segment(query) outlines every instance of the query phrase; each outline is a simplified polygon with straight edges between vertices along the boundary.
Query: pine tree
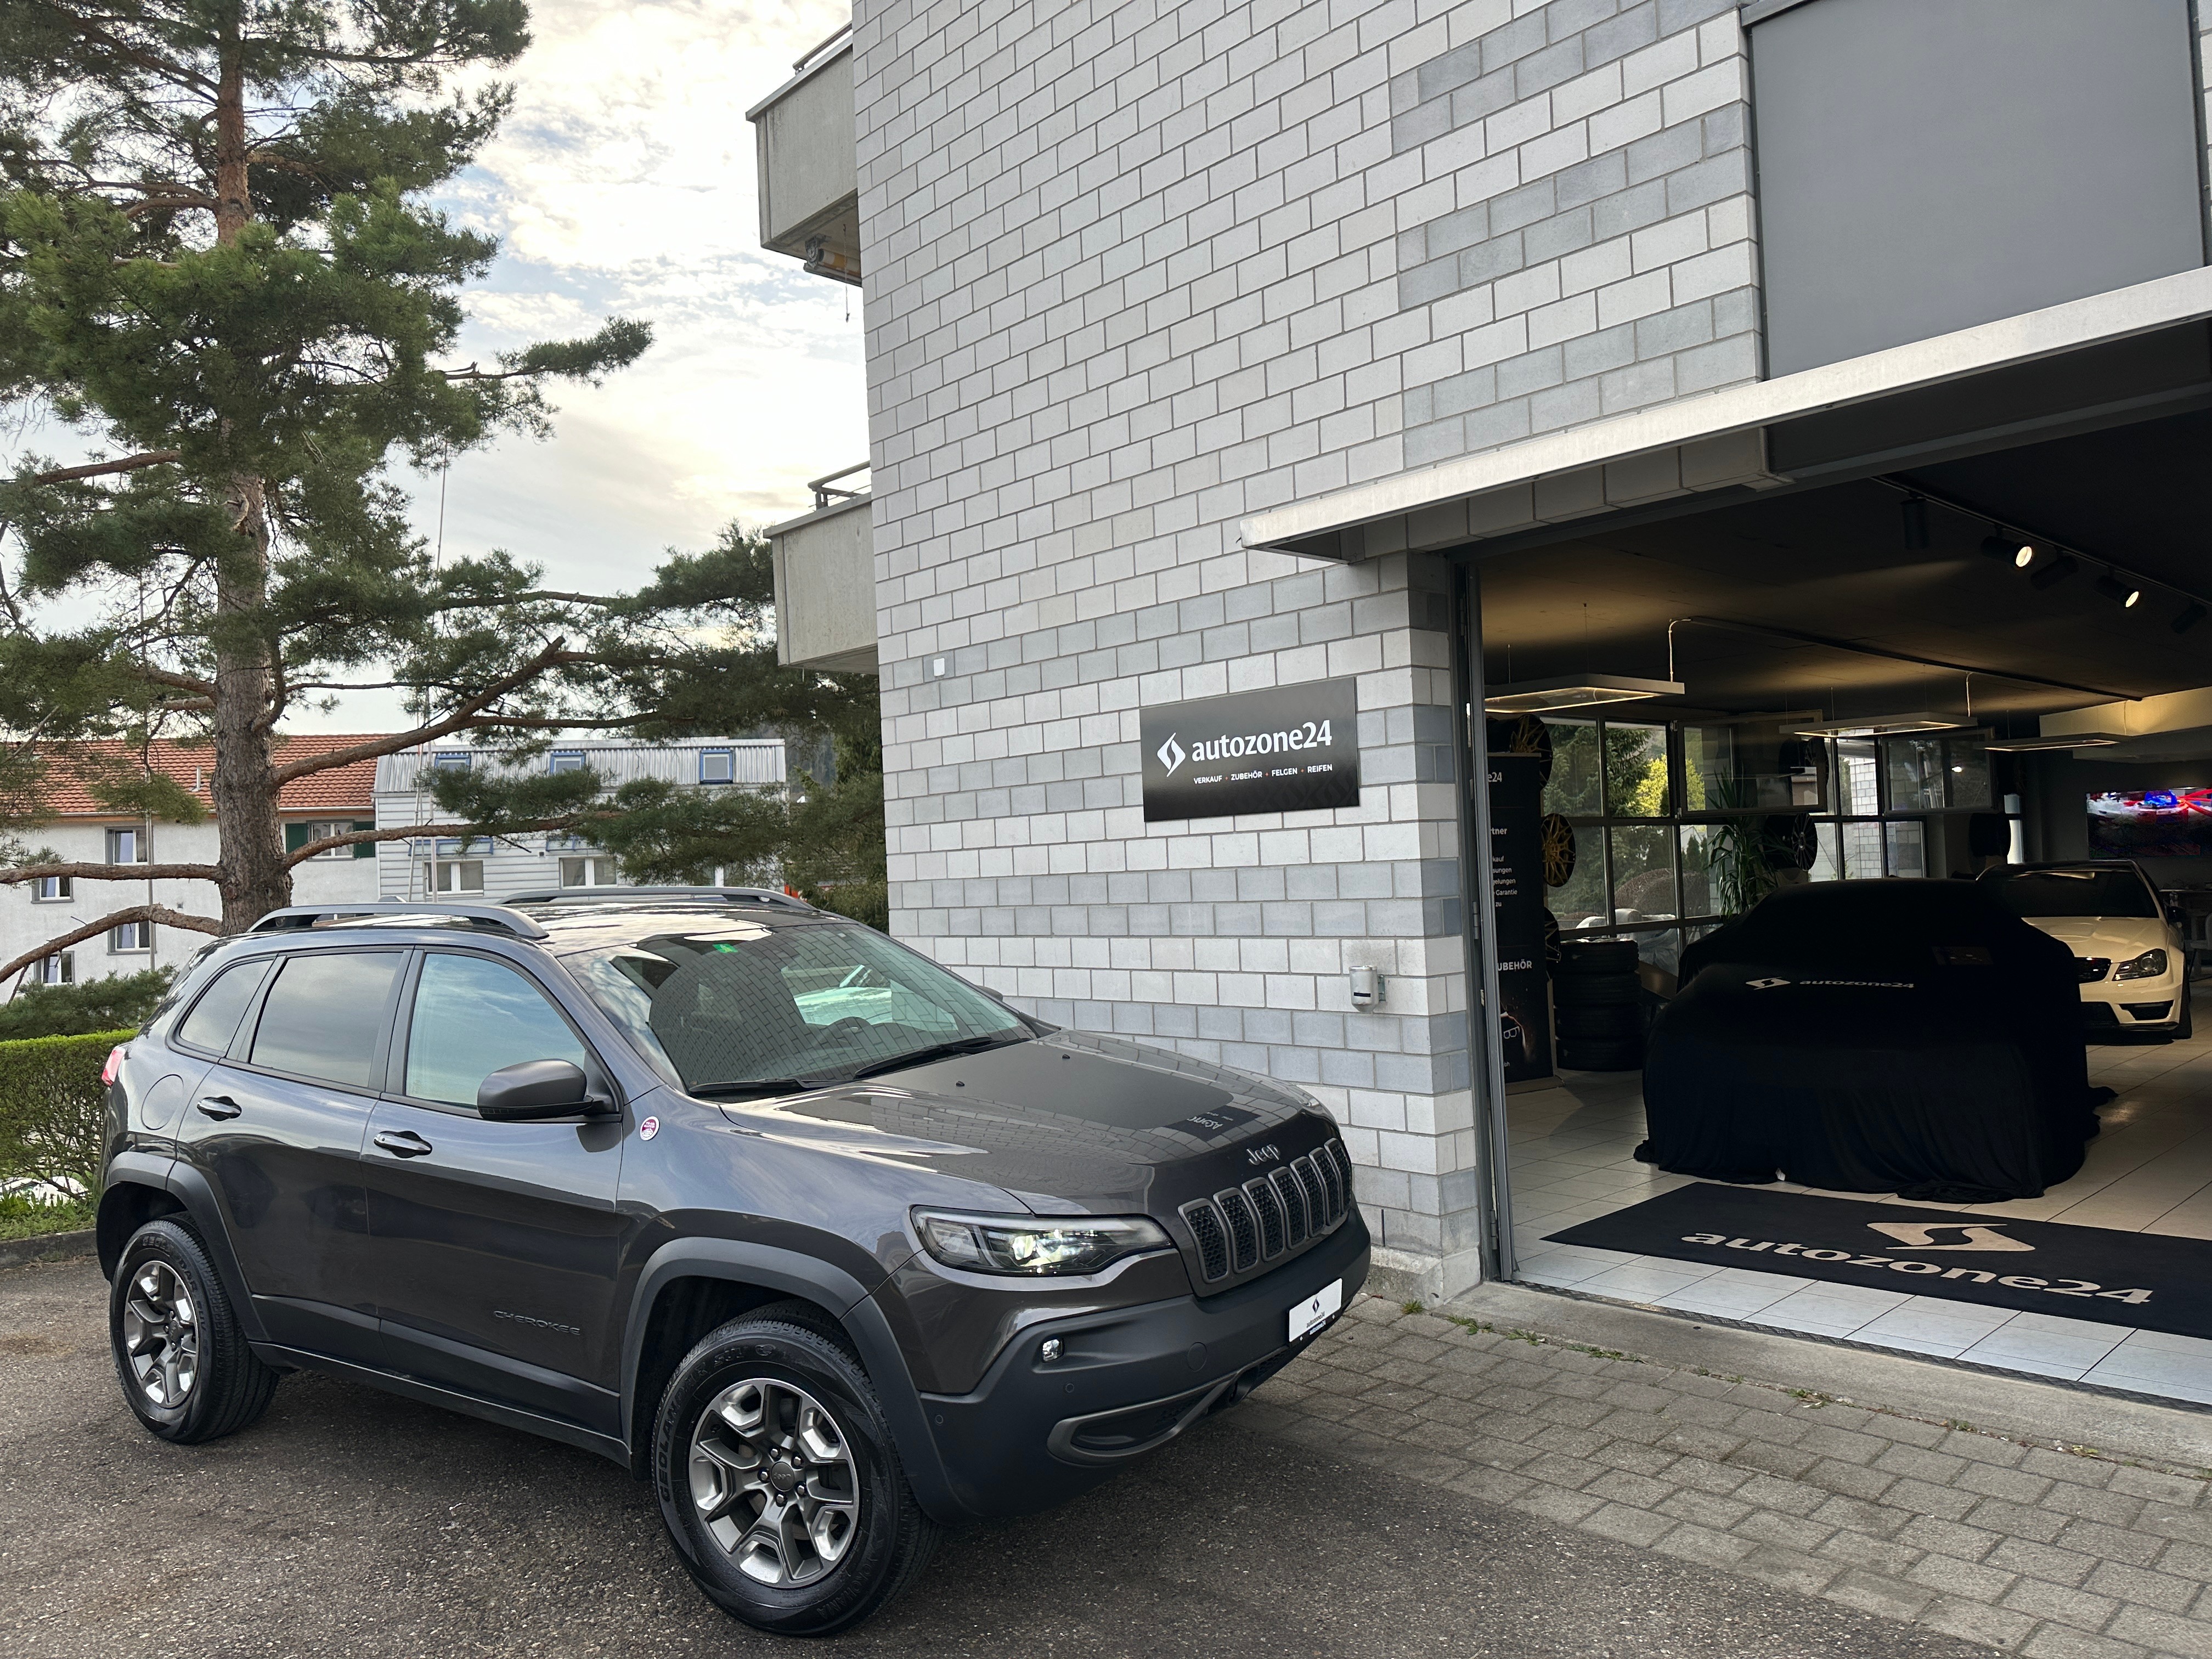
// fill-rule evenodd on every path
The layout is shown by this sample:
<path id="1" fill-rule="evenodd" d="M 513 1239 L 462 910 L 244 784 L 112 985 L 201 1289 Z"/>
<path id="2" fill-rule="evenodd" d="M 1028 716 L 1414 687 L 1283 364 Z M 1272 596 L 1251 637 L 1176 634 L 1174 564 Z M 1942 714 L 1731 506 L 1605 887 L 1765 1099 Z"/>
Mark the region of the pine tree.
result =
<path id="1" fill-rule="evenodd" d="M 574 727 L 626 728 L 645 736 L 847 717 L 863 688 L 838 678 L 781 673 L 761 639 L 761 548 L 744 536 L 664 564 L 635 594 L 548 591 L 536 566 L 504 553 L 434 564 L 408 524 L 399 464 L 428 470 L 505 433 L 547 431 L 549 382 L 593 385 L 647 349 L 649 328 L 617 318 L 590 337 L 456 364 L 463 290 L 495 256 L 492 240 L 453 225 L 424 198 L 471 162 L 510 106 L 505 86 L 459 92 L 460 81 L 514 62 L 530 40 L 522 0 L 0 0 L 0 417 L 38 410 L 79 433 L 94 458 L 71 465 L 33 459 L 1 486 L 0 635 L 0 830 L 38 822 L 36 780 L 57 743 L 92 737 L 204 740 L 221 852 L 214 865 L 74 865 L 35 858 L 0 872 L 5 884 L 45 876 L 211 880 L 222 895 L 219 917 L 125 905 L 40 951 L 137 920 L 228 933 L 289 901 L 292 866 L 368 831 L 284 849 L 277 792 L 295 777 L 447 738 L 513 751 Z M 488 830 L 620 826 L 642 869 L 719 836 L 725 850 L 775 838 L 761 803 L 609 802 L 590 773 L 553 778 L 492 769 L 437 781 L 441 803 Z M 286 714 L 362 690 L 404 690 L 414 726 L 374 742 L 292 760 L 273 752 Z M 121 766 L 91 781 L 103 806 L 188 822 L 200 805 L 149 769 Z"/>

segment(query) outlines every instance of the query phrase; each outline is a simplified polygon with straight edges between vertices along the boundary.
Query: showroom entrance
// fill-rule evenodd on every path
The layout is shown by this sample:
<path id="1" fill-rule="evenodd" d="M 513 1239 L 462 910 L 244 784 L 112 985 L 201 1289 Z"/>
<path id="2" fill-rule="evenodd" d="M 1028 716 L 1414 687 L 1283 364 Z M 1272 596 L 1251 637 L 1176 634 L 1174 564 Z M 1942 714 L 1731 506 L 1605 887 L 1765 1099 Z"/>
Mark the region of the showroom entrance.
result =
<path id="1" fill-rule="evenodd" d="M 1462 550 L 1467 678 L 1480 678 L 1487 788 L 1468 805 L 1470 844 L 1491 848 L 1486 971 L 1495 1020 L 1490 1138 L 1510 1172 L 1494 1184 L 1499 1268 L 1530 1285 L 2147 1395 L 2212 1404 L 2212 1029 L 2196 1032 L 2191 986 L 2212 958 L 2212 568 L 2201 530 L 2212 514 L 2212 411 L 2199 395 L 2049 426 L 2035 438 L 1896 445 L 1899 459 L 1789 467 L 1776 433 L 1772 482 L 1698 511 L 1687 501 L 1556 525 Z M 1820 441 L 1865 455 L 1890 447 L 1870 416 Z"/>

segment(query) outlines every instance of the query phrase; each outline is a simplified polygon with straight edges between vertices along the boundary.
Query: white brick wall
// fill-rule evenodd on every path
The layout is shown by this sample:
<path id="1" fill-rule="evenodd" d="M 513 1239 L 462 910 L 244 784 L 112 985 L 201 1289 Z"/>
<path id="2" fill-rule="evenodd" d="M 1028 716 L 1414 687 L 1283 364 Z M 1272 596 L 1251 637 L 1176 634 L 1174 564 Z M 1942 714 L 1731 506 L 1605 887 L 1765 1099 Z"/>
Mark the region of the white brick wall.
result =
<path id="1" fill-rule="evenodd" d="M 1454 452 L 1753 374 L 1750 216 L 1742 188 L 1743 56 L 1729 0 L 1422 3 L 1419 0 L 861 0 L 856 9 L 858 126 L 894 930 L 1056 1022 L 1133 1034 L 1302 1083 L 1345 1121 L 1370 1223 L 1398 1264 L 1471 1261 L 1477 1211 L 1447 633 L 1448 570 L 1419 556 L 1322 567 L 1237 546 L 1238 517 Z M 1141 820 L 1136 740 L 1140 705 L 1335 676 L 1358 678 L 1365 789 L 1358 810 L 1148 826 Z M 1372 964 L 1389 976 L 1385 1012 L 1351 1013 L 1344 972 Z"/>

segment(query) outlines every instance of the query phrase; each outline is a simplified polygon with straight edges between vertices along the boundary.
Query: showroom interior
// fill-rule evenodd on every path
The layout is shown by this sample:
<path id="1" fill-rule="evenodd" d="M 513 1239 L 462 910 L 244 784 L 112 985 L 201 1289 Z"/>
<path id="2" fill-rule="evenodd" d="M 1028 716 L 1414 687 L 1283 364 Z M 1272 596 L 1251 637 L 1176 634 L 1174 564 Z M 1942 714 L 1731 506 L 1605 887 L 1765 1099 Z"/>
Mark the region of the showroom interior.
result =
<path id="1" fill-rule="evenodd" d="M 1513 750 L 1534 751 L 1534 842 L 1553 964 L 1541 1016 L 1504 1022 L 1500 1266 L 1530 1285 L 2153 1396 L 2212 1404 L 2212 1328 L 2190 1303 L 2212 1242 L 2212 1033 L 2194 1030 L 2187 999 L 2212 961 L 2212 677 L 2203 529 L 2212 501 L 2212 405 L 2204 326 L 2198 324 L 1768 429 L 1763 485 L 1543 527 L 1464 550 L 1469 634 L 1479 636 L 1492 789 L 1488 812 L 1499 952 L 1511 956 L 1507 785 Z M 1714 1042 L 1760 1044 L 1761 1060 L 1850 1083 L 1759 1092 L 1755 1112 L 1820 1115 L 1816 1134 L 1904 1134 L 1920 1179 L 1790 1180 L 1792 1152 L 1754 1152 L 1755 1170 L 1717 1170 L 1661 1124 L 1662 1049 L 1690 1041 L 1686 978 L 1731 971 L 1707 963 L 1730 915 L 1838 879 L 1887 883 L 1886 920 L 1836 936 L 1838 976 L 1814 981 L 1837 909 L 1800 910 L 1786 967 L 1732 985 L 1735 1010 L 1705 1011 L 1702 1080 L 1668 1110 L 1715 1115 Z M 2044 927 L 2025 945 L 2041 989 L 1981 995 L 2014 946 L 1923 909 L 1976 878 L 1975 904 L 2027 865 L 2132 858 L 2157 894 L 2136 929 L 2171 927 L 2179 1001 L 2131 1000 L 2111 976 L 2130 969 L 2075 939 L 2060 961 Z M 1633 983 L 1599 995 L 1559 963 L 1598 939 L 1633 940 Z M 1995 1176 L 1971 1142 L 2037 1112 L 2055 1140 Z M 2067 1070 L 2069 993 L 2050 991 L 2051 963 L 2104 984 L 2080 1003 L 2087 1085 Z M 2027 1072 L 1994 1082 L 1993 1042 L 2014 1044 Z M 1898 1013 L 1928 972 L 1954 983 Z M 1712 1134 L 1759 1136 L 1742 1115 Z"/>

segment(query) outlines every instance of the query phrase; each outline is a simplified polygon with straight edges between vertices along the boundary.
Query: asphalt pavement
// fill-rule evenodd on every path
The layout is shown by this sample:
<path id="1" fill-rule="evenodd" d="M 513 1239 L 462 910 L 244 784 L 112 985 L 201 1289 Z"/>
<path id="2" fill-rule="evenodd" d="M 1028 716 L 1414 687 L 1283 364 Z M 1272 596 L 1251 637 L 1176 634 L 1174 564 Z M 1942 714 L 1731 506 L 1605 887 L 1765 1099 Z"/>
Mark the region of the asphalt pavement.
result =
<path id="1" fill-rule="evenodd" d="M 104 1283 L 82 1261 L 0 1270 L 0 1632 L 20 1659 L 171 1656 L 716 1655 L 791 1649 L 729 1622 L 696 1594 L 665 1539 L 646 1486 L 590 1455 L 321 1376 L 288 1376 L 264 1419 L 238 1437 L 198 1448 L 172 1448 L 143 1433 L 121 1402 L 106 1347 Z M 1241 1426 L 1235 1411 L 1207 1422 L 1090 1497 L 1038 1518 L 976 1528 L 948 1538 L 921 1586 L 867 1627 L 816 1647 L 862 1654 L 1266 1656 L 1591 1656 L 1611 1659 L 1936 1659 L 1992 1650 L 1568 1528 Z"/>

